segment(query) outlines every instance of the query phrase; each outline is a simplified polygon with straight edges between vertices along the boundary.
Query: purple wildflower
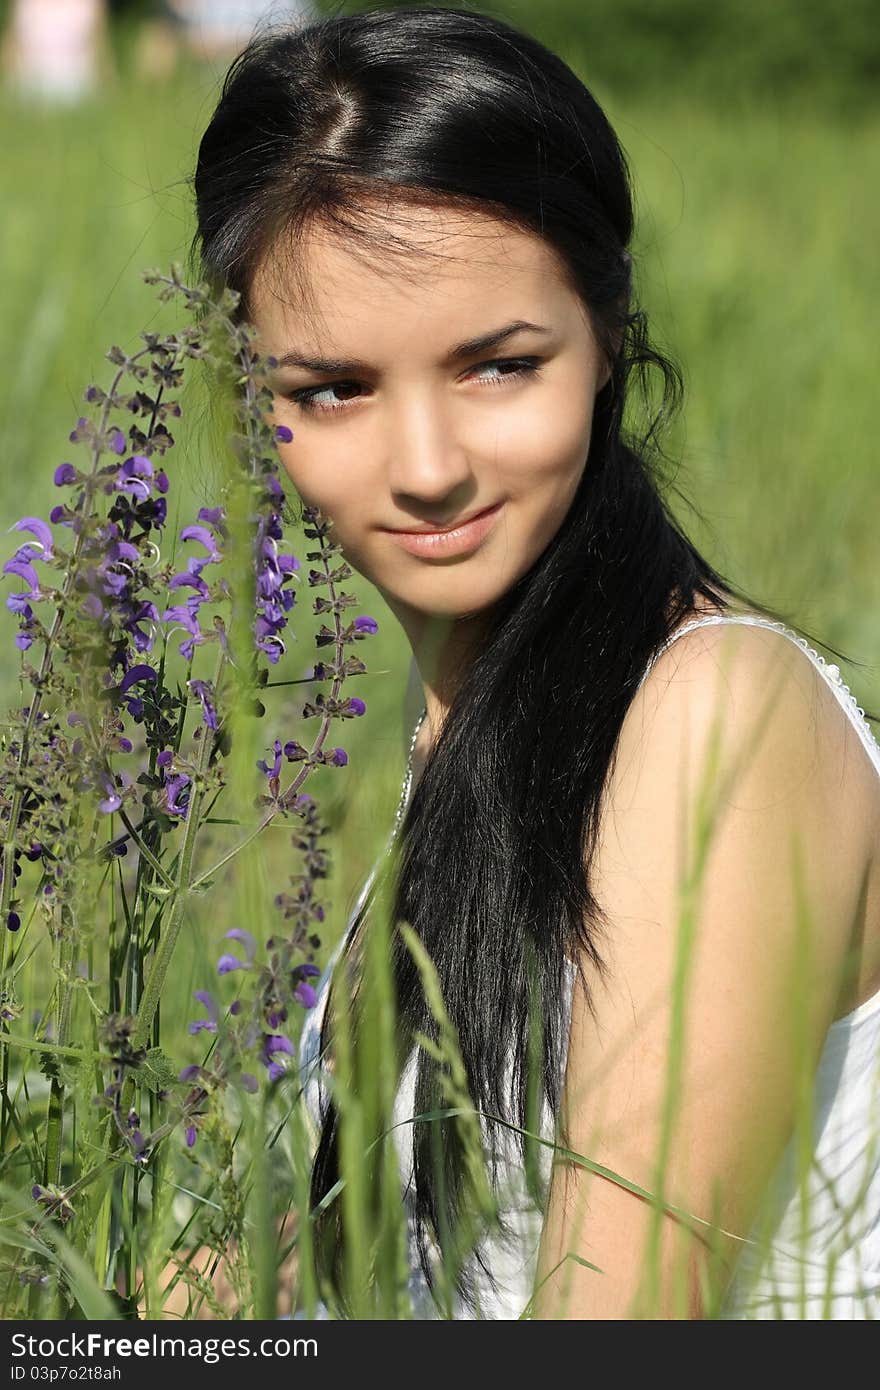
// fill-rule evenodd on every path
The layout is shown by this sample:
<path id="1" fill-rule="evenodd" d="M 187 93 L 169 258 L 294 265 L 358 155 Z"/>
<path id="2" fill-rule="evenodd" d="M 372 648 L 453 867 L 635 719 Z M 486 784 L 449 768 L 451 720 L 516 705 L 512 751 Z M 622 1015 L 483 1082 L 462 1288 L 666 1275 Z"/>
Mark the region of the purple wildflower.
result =
<path id="1" fill-rule="evenodd" d="M 146 1164 L 149 1158 L 149 1150 L 147 1147 L 145 1138 L 139 1129 L 134 1129 L 130 1135 L 128 1140 L 135 1162 L 144 1165 Z"/>
<path id="2" fill-rule="evenodd" d="M 274 763 L 271 769 L 265 760 L 257 760 L 258 769 L 262 771 L 270 780 L 277 780 L 280 774 L 282 759 L 282 748 L 280 740 L 275 739 L 273 746 Z"/>
<path id="3" fill-rule="evenodd" d="M 4 564 L 2 571 L 24 579 L 30 586 L 32 591 L 29 597 L 37 598 L 42 596 L 39 590 L 39 578 L 31 563 L 33 552 L 30 547 L 22 547 L 13 557 Z"/>
<path id="4" fill-rule="evenodd" d="M 189 600 L 187 605 L 177 605 L 165 610 L 162 615 L 162 621 L 174 623 L 185 628 L 191 635 L 178 645 L 180 653 L 188 660 L 193 657 L 195 646 L 203 644 L 206 639 L 200 629 L 197 617 L 197 610 L 201 599 Z"/>
<path id="5" fill-rule="evenodd" d="M 175 590 L 185 586 L 196 591 L 187 598 L 185 605 L 176 605 L 169 608 L 162 614 L 162 621 L 180 624 L 190 634 L 179 646 L 180 653 L 188 660 L 192 659 L 195 646 L 201 645 L 207 640 L 200 628 L 198 620 L 198 611 L 202 603 L 210 597 L 210 590 L 207 583 L 201 576 L 202 569 L 208 564 L 221 562 L 223 556 L 210 529 L 203 525 L 188 525 L 180 533 L 181 540 L 195 540 L 201 543 L 208 552 L 207 556 L 189 556 L 186 569 L 173 576 L 169 582 L 169 589 Z M 216 525 L 221 534 L 225 533 L 221 520 L 223 508 L 211 509 L 202 508 L 199 513 L 200 519 L 211 522 L 217 513 Z"/>
<path id="6" fill-rule="evenodd" d="M 246 958 L 244 962 L 237 957 L 229 953 L 224 953 L 218 962 L 218 974 L 222 975 L 238 969 L 249 969 L 252 965 L 256 951 L 256 941 L 253 935 L 244 929 L 234 928 L 225 933 L 225 937 L 239 940 L 244 944 Z"/>
<path id="7" fill-rule="evenodd" d="M 226 938 L 239 940 L 244 944 L 248 960 L 252 961 L 256 951 L 256 940 L 252 933 L 245 929 L 241 928 L 232 928 L 225 934 Z"/>
<path id="8" fill-rule="evenodd" d="M 198 520 L 206 522 L 213 527 L 217 528 L 224 537 L 228 534 L 225 524 L 225 510 L 221 505 L 213 508 L 204 507 L 199 510 L 198 515 Z"/>
<path id="9" fill-rule="evenodd" d="M 48 596 L 40 589 L 38 576 L 31 562 L 37 553 L 29 544 L 19 548 L 15 555 L 3 565 L 3 571 L 23 579 L 29 584 L 30 588 L 11 595 L 7 598 L 6 605 L 9 610 L 19 615 L 22 619 L 21 627 L 15 639 L 18 650 L 27 650 L 33 642 L 37 624 L 29 601 L 39 602 Z"/>
<path id="10" fill-rule="evenodd" d="M 212 731 L 216 731 L 218 727 L 217 715 L 213 697 L 213 690 L 210 683 L 203 680 L 193 679 L 188 681 L 189 687 L 200 700 L 203 712 L 203 721 Z"/>
<path id="11" fill-rule="evenodd" d="M 104 615 L 105 611 L 104 605 L 97 594 L 89 594 L 81 605 L 81 612 L 88 618 L 96 622 L 100 622 Z"/>
<path id="12" fill-rule="evenodd" d="M 217 1024 L 218 1012 L 216 1003 L 213 997 L 208 991 L 199 990 L 194 992 L 194 996 L 205 1008 L 208 1014 L 208 1018 L 193 1021 L 189 1023 L 188 1028 L 189 1033 L 194 1035 L 202 1031 L 207 1031 L 213 1033 L 217 1033 Z"/>
<path id="13" fill-rule="evenodd" d="M 125 694 L 132 684 L 145 680 L 157 681 L 158 673 L 151 667 L 147 665 L 137 665 L 130 668 L 126 673 L 118 689 L 118 694 Z"/>
<path id="14" fill-rule="evenodd" d="M 247 968 L 246 964 L 230 953 L 225 953 L 219 958 L 217 968 L 218 974 L 223 975 L 235 970 Z"/>
<path id="15" fill-rule="evenodd" d="M 129 668 L 122 680 L 118 689 L 119 695 L 125 695 L 132 685 L 145 681 L 158 681 L 158 674 L 150 665 L 140 664 Z M 138 697 L 131 697 L 126 701 L 128 710 L 135 722 L 140 722 L 143 718 L 143 700 Z"/>
<path id="16" fill-rule="evenodd" d="M 200 1075 L 205 1074 L 203 1068 L 197 1064 L 192 1064 L 183 1068 L 179 1074 L 178 1080 L 183 1083 L 190 1082 Z"/>
<path id="17" fill-rule="evenodd" d="M 308 983 L 305 977 L 312 976 L 318 976 L 320 972 L 317 966 L 311 963 L 305 963 L 296 967 L 292 972 L 291 978 L 292 982 L 298 981 L 294 990 L 294 998 L 307 1009 L 313 1008 L 317 1001 L 317 995 L 313 986 Z"/>
<path id="18" fill-rule="evenodd" d="M 180 540 L 196 540 L 205 546 L 209 553 L 208 559 L 196 560 L 200 570 L 206 563 L 218 563 L 222 558 L 222 554 L 218 549 L 211 531 L 207 527 L 196 525 L 188 525 L 180 533 Z"/>
<path id="19" fill-rule="evenodd" d="M 261 1060 L 267 1069 L 269 1080 L 274 1082 L 286 1073 L 286 1066 L 282 1063 L 275 1060 L 276 1056 L 283 1055 L 294 1056 L 294 1046 L 286 1036 L 279 1034 L 264 1034 L 261 1052 Z"/>
<path id="20" fill-rule="evenodd" d="M 284 496 L 279 480 L 274 474 L 267 474 L 263 480 L 269 502 L 269 509 L 259 517 L 254 548 L 257 587 L 257 615 L 255 625 L 256 646 L 266 654 L 270 662 L 277 663 L 286 648 L 280 634 L 287 623 L 287 614 L 295 602 L 295 593 L 282 587 L 296 574 L 300 564 L 294 555 L 278 555 L 278 542 L 284 537 L 279 514 Z"/>
<path id="21" fill-rule="evenodd" d="M 9 530 L 29 531 L 36 536 L 40 546 L 47 556 L 52 554 L 53 548 L 53 539 L 51 531 L 47 523 L 40 518 L 32 517 L 25 517 L 14 524 Z"/>
<path id="22" fill-rule="evenodd" d="M 154 470 L 151 461 L 144 455 L 132 455 L 120 466 L 114 486 L 117 491 L 124 491 L 134 495 L 141 501 L 148 501 L 151 496 L 150 481 L 153 477 Z"/>
<path id="23" fill-rule="evenodd" d="M 172 816 L 180 816 L 183 820 L 187 817 L 189 799 L 188 793 L 185 802 L 180 799 L 187 792 L 190 785 L 190 778 L 184 774 L 175 774 L 166 778 L 165 782 L 166 802 L 166 811 Z"/>
<path id="24" fill-rule="evenodd" d="M 107 772 L 101 772 L 99 779 L 99 783 L 105 794 L 104 798 L 98 803 L 98 809 L 105 814 L 111 814 L 120 808 L 122 804 L 122 798 L 117 787 L 117 780 L 121 785 L 121 789 L 125 790 L 132 780 L 129 774 L 125 772 L 118 774 L 118 779 Z"/>

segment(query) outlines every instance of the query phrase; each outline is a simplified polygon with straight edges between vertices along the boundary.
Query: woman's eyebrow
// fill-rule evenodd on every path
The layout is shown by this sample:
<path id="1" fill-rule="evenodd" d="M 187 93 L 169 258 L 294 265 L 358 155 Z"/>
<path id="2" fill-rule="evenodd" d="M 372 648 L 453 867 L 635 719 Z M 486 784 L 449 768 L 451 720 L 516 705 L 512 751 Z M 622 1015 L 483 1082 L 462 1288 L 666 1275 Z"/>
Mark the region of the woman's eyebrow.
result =
<path id="1" fill-rule="evenodd" d="M 551 331 L 548 327 L 537 325 L 524 320 L 516 320 L 505 326 L 459 344 L 448 354 L 445 364 L 450 364 L 493 348 L 518 332 L 528 331 L 545 334 Z M 356 360 L 343 360 L 335 358 L 310 357 L 295 352 L 288 352 L 277 359 L 279 367 L 297 366 L 318 373 L 335 374 L 370 370 L 368 363 Z"/>

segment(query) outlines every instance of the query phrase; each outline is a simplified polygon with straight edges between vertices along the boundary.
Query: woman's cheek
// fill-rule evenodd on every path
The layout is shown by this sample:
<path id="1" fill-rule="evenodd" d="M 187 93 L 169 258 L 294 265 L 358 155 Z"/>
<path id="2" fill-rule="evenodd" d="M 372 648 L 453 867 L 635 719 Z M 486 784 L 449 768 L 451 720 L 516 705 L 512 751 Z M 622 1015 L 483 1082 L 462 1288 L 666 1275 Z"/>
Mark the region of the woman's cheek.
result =
<path id="1" fill-rule="evenodd" d="M 295 443 L 279 447 L 279 457 L 290 481 L 305 505 L 324 509 L 327 504 L 326 498 L 322 496 L 320 475 L 315 469 L 304 466 L 302 455 Z"/>
<path id="2" fill-rule="evenodd" d="M 300 491 L 298 476 L 298 472 L 295 461 L 296 457 L 295 452 L 292 452 L 292 445 L 279 445 L 278 450 L 279 458 L 286 473 L 291 482 L 298 491 Z"/>
<path id="3" fill-rule="evenodd" d="M 530 476 L 538 485 L 543 480 L 558 479 L 582 465 L 588 453 L 593 415 L 592 398 L 585 389 L 584 382 L 566 373 L 554 386 L 523 400 L 521 409 L 509 409 L 493 431 L 493 452 L 507 474 L 528 483 Z"/>
<path id="4" fill-rule="evenodd" d="M 351 563 L 360 550 L 359 540 L 366 509 L 357 506 L 350 495 L 339 495 L 338 489 L 329 489 L 327 485 L 327 470 L 304 469 L 301 458 L 296 461 L 281 453 L 281 460 L 287 474 L 304 506 L 317 508 L 331 524 L 328 538 L 333 543 L 338 543 L 343 546 L 344 556 Z"/>

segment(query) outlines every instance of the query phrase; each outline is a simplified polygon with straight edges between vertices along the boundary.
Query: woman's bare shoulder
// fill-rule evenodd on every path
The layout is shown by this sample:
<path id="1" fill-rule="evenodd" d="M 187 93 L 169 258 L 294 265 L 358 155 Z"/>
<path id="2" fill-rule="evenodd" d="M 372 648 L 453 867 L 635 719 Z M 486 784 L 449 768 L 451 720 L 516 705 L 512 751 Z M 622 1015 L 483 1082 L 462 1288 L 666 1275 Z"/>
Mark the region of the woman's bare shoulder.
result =
<path id="1" fill-rule="evenodd" d="M 826 781 L 828 799 L 824 809 L 837 817 L 856 856 L 864 862 L 877 859 L 880 842 L 880 779 L 852 721 L 817 665 L 796 641 L 763 623 L 707 622 L 687 629 L 694 615 L 679 623 L 670 645 L 658 655 L 635 697 L 622 731 L 620 752 L 635 752 L 653 719 L 674 718 L 683 714 L 716 730 L 721 742 L 736 743 L 743 758 L 774 758 L 781 796 L 811 774 Z M 745 608 L 734 613 L 761 617 Z M 713 609 L 705 608 L 695 616 L 712 615 Z"/>
<path id="2" fill-rule="evenodd" d="M 739 852 L 743 874 L 753 872 L 745 857 L 773 840 L 780 854 L 776 874 L 789 879 L 797 843 L 815 903 L 825 904 L 826 964 L 838 975 L 857 935 L 861 935 L 861 980 L 867 986 L 880 971 L 880 781 L 852 723 L 824 676 L 800 646 L 770 627 L 739 623 L 712 623 L 683 632 L 655 661 L 626 714 L 607 785 L 594 865 L 597 882 L 614 885 L 627 861 L 640 864 L 639 876 L 672 887 L 669 854 L 675 849 L 680 868 L 700 815 L 708 817 L 712 838 L 707 850 L 710 865 L 727 857 L 733 874 Z M 678 838 L 671 839 L 666 828 L 674 821 L 679 827 Z"/>

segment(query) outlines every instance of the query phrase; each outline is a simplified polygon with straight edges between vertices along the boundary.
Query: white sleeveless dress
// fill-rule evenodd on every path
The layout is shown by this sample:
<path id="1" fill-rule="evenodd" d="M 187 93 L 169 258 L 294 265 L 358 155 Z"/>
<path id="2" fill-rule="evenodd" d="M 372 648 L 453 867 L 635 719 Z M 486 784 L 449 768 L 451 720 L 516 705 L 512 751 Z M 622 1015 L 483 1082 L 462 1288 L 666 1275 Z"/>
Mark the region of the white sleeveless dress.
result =
<path id="1" fill-rule="evenodd" d="M 768 1187 L 759 1242 L 757 1220 L 740 1255 L 719 1316 L 725 1319 L 801 1318 L 868 1319 L 880 1316 L 880 990 L 858 1008 L 831 1023 L 815 1075 L 813 1153 L 803 1195 L 798 1187 L 794 1138 L 789 1141 Z M 519 1319 L 532 1294 L 543 1217 L 527 1193 L 513 1134 L 506 1130 L 498 1140 L 504 1158 L 499 1167 L 503 1216 L 513 1230 L 512 1240 L 489 1239 L 482 1249 L 493 1280 L 476 1267 L 479 1305 L 476 1313 L 455 1300 L 453 1318 Z M 432 1298 L 418 1263 L 411 1221 L 413 1104 L 417 1054 L 414 1050 L 403 1072 L 394 1107 L 395 1132 L 410 1235 L 410 1291 L 415 1319 L 443 1317 Z M 732 621 L 770 627 L 797 643 L 823 674 L 855 727 L 880 776 L 880 745 L 840 673 L 790 628 L 755 614 L 711 614 L 683 624 L 665 645 L 697 626 Z M 317 985 L 317 1003 L 304 1019 L 298 1061 L 307 1109 L 316 1135 L 324 1094 L 319 1036 L 331 974 L 346 937 L 340 939 Z M 394 835 L 392 831 L 360 894 L 347 926 L 350 930 Z M 567 961 L 565 993 L 561 1006 L 566 1038 L 575 968 Z M 545 1102 L 540 1133 L 551 1142 L 554 1137 L 552 1116 Z M 553 1155 L 542 1145 L 539 1160 L 546 1181 Z M 664 645 L 645 669 L 644 680 Z M 327 1317 L 323 1304 L 316 1315 Z"/>

